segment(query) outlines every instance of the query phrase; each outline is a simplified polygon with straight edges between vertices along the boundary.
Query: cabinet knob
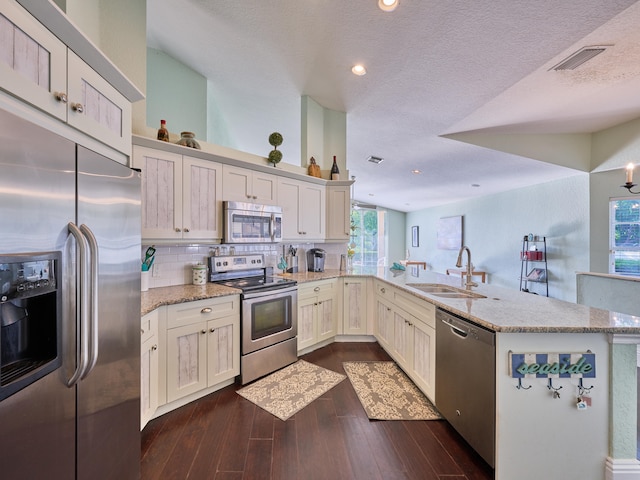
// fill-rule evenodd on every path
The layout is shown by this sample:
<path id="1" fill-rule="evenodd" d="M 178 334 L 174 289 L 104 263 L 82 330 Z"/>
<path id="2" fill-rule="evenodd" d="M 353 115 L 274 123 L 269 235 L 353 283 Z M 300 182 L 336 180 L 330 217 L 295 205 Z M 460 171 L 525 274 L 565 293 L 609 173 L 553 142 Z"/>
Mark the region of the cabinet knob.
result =
<path id="1" fill-rule="evenodd" d="M 318 305 L 320 305 L 324 302 L 320 301 L 319 300 Z"/>
<path id="2" fill-rule="evenodd" d="M 210 333 L 214 333 L 215 332 L 215 328 L 211 328 L 210 331 Z"/>
<path id="3" fill-rule="evenodd" d="M 391 311 L 391 308 L 387 307 L 387 311 Z"/>
<path id="4" fill-rule="evenodd" d="M 314 292 L 318 292 L 320 291 L 320 287 L 315 287 L 314 290 Z"/>
<path id="5" fill-rule="evenodd" d="M 189 231 L 189 228 L 185 228 L 184 227 L 183 232 L 188 233 L 189 233 L 190 229 Z"/>
<path id="6" fill-rule="evenodd" d="M 141 329 L 141 335 L 145 333 L 145 330 L 143 329 Z"/>
<path id="7" fill-rule="evenodd" d="M 62 103 L 67 103 L 68 100 L 67 95 L 66 93 L 62 92 L 54 92 L 54 98 L 58 101 Z"/>
<path id="8" fill-rule="evenodd" d="M 175 230 L 175 232 L 180 233 L 181 231 L 181 229 L 176 227 Z"/>
<path id="9" fill-rule="evenodd" d="M 212 308 L 208 307 L 206 307 L 201 310 L 202 315 L 203 314 L 210 313 L 212 312 Z"/>
<path id="10" fill-rule="evenodd" d="M 380 289 L 381 293 L 385 293 L 386 291 L 384 287 Z"/>
<path id="11" fill-rule="evenodd" d="M 152 351 L 156 351 L 158 349 L 157 345 L 153 345 L 151 348 Z"/>
<path id="12" fill-rule="evenodd" d="M 202 331 L 201 329 L 201 334 L 203 334 L 203 335 L 207 333 L 207 332 L 204 328 Z"/>
<path id="13" fill-rule="evenodd" d="M 78 113 L 83 113 L 84 111 L 84 106 L 80 103 L 71 103 L 71 109 Z"/>
<path id="14" fill-rule="evenodd" d="M 319 304 L 317 302 L 313 304 L 316 306 Z"/>

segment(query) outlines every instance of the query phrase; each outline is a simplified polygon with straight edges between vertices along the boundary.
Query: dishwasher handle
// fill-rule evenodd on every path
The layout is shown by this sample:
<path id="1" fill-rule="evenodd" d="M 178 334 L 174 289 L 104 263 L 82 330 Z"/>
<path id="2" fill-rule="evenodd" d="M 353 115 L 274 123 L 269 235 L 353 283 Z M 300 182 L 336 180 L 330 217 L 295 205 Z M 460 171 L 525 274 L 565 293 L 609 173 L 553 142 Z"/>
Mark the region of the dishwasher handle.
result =
<path id="1" fill-rule="evenodd" d="M 460 337 L 464 338 L 468 337 L 469 333 L 469 332 L 464 330 L 449 322 L 445 319 L 441 317 L 441 322 L 448 326 L 454 334 L 458 335 Z"/>

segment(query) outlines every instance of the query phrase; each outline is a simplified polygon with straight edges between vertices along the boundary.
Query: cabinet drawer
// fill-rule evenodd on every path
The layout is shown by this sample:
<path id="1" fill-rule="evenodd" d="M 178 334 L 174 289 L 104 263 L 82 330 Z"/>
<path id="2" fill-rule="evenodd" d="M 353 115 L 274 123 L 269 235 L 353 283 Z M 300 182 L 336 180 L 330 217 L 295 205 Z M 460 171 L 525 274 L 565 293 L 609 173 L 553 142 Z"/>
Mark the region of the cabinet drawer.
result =
<path id="1" fill-rule="evenodd" d="M 231 295 L 217 298 L 183 303 L 168 306 L 167 328 L 172 328 L 216 319 L 233 315 L 239 315 L 240 302 L 239 295 Z"/>
<path id="2" fill-rule="evenodd" d="M 393 303 L 402 309 L 423 321 L 433 328 L 435 328 L 435 315 L 436 307 L 432 304 L 424 300 L 418 298 L 408 293 L 395 289 L 393 291 Z"/>
<path id="3" fill-rule="evenodd" d="M 151 338 L 157 334 L 158 329 L 159 311 L 155 310 L 141 317 L 141 342 L 143 343 Z"/>
<path id="4" fill-rule="evenodd" d="M 330 296 L 337 295 L 337 279 L 330 279 L 326 280 L 323 280 L 305 283 L 298 286 L 298 297 L 323 296 Z"/>
<path id="5" fill-rule="evenodd" d="M 395 289 L 390 285 L 380 281 L 374 279 L 374 284 L 375 294 L 385 299 L 390 301 L 394 301 L 393 293 Z"/>

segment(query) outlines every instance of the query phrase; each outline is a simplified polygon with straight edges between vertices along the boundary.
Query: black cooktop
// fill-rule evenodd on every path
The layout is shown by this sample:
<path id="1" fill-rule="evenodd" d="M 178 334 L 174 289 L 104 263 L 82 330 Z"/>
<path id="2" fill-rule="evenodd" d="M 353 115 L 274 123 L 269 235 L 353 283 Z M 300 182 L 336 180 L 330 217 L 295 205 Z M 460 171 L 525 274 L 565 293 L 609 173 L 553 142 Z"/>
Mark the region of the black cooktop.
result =
<path id="1" fill-rule="evenodd" d="M 282 288 L 295 285 L 297 282 L 293 280 L 280 277 L 270 276 L 265 275 L 263 276 L 257 276 L 229 279 L 213 282 L 235 288 L 241 289 L 244 292 L 260 290 L 268 290 Z"/>

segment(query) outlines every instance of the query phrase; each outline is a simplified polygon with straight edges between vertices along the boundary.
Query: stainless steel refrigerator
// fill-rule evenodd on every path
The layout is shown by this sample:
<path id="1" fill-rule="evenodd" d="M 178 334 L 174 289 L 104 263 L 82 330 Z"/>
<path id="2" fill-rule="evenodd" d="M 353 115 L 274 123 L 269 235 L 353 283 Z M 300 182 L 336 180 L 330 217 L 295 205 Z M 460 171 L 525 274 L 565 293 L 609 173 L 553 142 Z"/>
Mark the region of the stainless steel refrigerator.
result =
<path id="1" fill-rule="evenodd" d="M 6 291 L 0 297 L 0 326 L 4 398 L 0 397 L 0 477 L 8 479 L 139 479 L 140 443 L 140 182 L 139 173 L 5 111 L 0 110 L 0 271 L 5 277 L 1 286 Z M 32 379 L 4 379 L 14 359 L 10 357 L 10 330 L 26 324 L 17 335 L 23 352 L 38 356 L 39 345 L 50 337 L 53 327 L 44 328 L 45 323 L 55 324 L 53 317 L 58 318 L 49 371 L 34 367 Z M 19 295 L 30 295 L 30 290 L 53 290 L 57 306 L 39 311 Z M 16 261 L 33 255 L 54 259 L 39 263 Z"/>

